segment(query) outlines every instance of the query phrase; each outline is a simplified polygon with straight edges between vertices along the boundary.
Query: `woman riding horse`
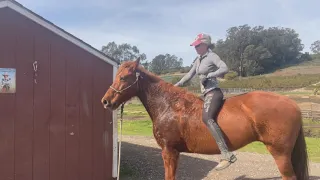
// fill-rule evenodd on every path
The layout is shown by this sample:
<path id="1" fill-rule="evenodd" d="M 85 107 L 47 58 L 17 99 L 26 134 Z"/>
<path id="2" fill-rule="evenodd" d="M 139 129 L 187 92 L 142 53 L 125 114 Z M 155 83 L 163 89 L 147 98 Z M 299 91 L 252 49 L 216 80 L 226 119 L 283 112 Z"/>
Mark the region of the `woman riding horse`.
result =
<path id="1" fill-rule="evenodd" d="M 216 123 L 216 118 L 221 107 L 223 100 L 223 94 L 221 90 L 218 86 L 217 76 L 218 77 L 222 76 L 228 72 L 228 68 L 226 64 L 222 61 L 218 55 L 210 50 L 213 46 L 210 35 L 202 33 L 197 36 L 195 40 L 191 45 L 195 47 L 196 51 L 199 56 L 195 60 L 192 68 L 180 81 L 175 84 L 175 86 L 181 86 L 185 83 L 192 79 L 195 74 L 199 75 L 200 81 L 201 92 L 204 96 L 203 117 L 203 121 L 206 125 L 210 131 L 217 143 L 222 155 L 222 158 L 220 162 L 215 168 L 217 170 L 221 170 L 227 168 L 229 165 L 237 160 L 233 153 L 229 151 L 220 128 L 217 122 Z"/>

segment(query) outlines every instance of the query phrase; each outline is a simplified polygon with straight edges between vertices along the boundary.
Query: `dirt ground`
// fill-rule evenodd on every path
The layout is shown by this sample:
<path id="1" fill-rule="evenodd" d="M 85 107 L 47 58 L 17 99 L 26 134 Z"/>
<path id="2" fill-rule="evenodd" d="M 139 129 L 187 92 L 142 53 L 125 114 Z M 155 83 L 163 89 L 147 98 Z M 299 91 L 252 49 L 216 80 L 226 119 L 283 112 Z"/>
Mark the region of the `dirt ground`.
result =
<path id="1" fill-rule="evenodd" d="M 275 163 L 274 162 L 272 156 L 259 154 L 255 153 L 235 152 L 238 158 L 238 161 L 227 169 L 223 171 L 219 172 L 214 171 L 213 169 L 216 165 L 219 159 L 219 155 L 181 154 L 177 172 L 177 180 L 241 180 L 245 179 L 249 180 L 276 179 L 281 179 Z M 159 180 L 164 179 L 164 173 L 163 164 L 161 156 L 161 152 L 153 137 L 131 136 L 122 136 L 122 148 L 121 165 L 125 167 L 128 176 L 121 176 L 120 179 L 125 180 Z M 310 163 L 310 180 L 320 180 L 320 163 Z"/>

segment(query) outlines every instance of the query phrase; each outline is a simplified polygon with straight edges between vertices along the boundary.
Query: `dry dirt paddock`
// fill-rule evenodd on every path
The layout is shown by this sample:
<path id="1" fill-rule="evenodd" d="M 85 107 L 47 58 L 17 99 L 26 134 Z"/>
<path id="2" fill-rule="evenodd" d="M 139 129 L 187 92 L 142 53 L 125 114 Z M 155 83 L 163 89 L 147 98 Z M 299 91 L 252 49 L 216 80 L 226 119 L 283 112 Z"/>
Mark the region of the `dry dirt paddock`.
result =
<path id="1" fill-rule="evenodd" d="M 213 169 L 216 165 L 219 159 L 218 155 L 181 154 L 177 174 L 177 180 L 241 180 L 245 179 L 250 180 L 260 180 L 265 179 L 269 180 L 274 179 L 281 179 L 278 171 L 273 159 L 270 155 L 265 155 L 253 153 L 236 152 L 238 159 L 238 161 L 227 169 L 223 171 L 219 172 L 214 171 Z M 133 136 L 122 136 L 122 147 L 121 166 L 125 167 L 125 174 L 129 174 L 126 176 L 121 176 L 120 180 L 164 180 L 164 173 L 163 164 L 161 156 L 161 152 L 153 137 Z M 320 179 L 320 163 L 310 163 L 310 180 Z"/>

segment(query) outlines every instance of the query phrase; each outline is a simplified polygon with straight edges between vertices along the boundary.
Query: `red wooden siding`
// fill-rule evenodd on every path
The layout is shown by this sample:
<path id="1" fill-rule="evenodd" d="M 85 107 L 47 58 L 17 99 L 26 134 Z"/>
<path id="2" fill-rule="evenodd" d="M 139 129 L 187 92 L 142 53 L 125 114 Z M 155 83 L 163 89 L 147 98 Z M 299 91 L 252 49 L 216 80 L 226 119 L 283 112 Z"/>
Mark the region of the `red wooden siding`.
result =
<path id="1" fill-rule="evenodd" d="M 0 94 L 0 180 L 7 180 L 79 180 L 100 180 L 111 179 L 112 168 L 112 113 L 103 109 L 100 100 L 106 90 L 112 84 L 113 67 L 105 62 L 79 48 L 11 10 L 3 7 L 0 11 L 0 68 L 17 68 L 16 94 Z M 37 61 L 37 76 L 34 75 L 33 61 Z M 33 83 L 36 78 L 37 84 Z"/>
<path id="2" fill-rule="evenodd" d="M 0 94 L 0 163 L 0 179 L 9 180 L 14 179 L 14 171 L 15 167 L 14 163 L 15 159 L 14 155 L 15 147 L 14 137 L 15 137 L 14 131 L 15 127 L 16 111 L 15 113 L 16 105 L 16 98 L 15 94 Z M 15 67 L 16 63 L 15 52 L 16 43 L 12 37 L 13 35 L 7 26 L 6 19 L 4 12 L 0 10 L 0 67 Z"/>

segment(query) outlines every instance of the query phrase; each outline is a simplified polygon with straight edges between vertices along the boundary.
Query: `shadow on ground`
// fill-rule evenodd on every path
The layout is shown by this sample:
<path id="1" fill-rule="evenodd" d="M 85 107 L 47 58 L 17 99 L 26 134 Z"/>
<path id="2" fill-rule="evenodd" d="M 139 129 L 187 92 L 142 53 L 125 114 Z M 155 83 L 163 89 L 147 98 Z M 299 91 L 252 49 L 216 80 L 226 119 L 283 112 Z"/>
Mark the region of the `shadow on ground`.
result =
<path id="1" fill-rule="evenodd" d="M 161 154 L 161 150 L 159 149 L 127 143 L 128 142 L 122 142 L 121 163 L 121 170 L 120 179 L 129 180 L 134 179 L 155 180 L 164 179 L 164 168 L 162 159 Z M 205 178 L 207 175 L 218 163 L 202 159 L 190 157 L 182 154 L 181 153 L 179 161 L 176 178 L 185 180 L 189 179 L 196 180 Z"/>
<path id="2" fill-rule="evenodd" d="M 235 179 L 236 180 L 280 180 L 283 178 L 279 177 L 263 178 L 247 178 L 246 175 L 242 175 L 244 176 L 241 176 Z M 320 180 L 320 177 L 316 176 L 309 176 L 309 180 Z"/>

